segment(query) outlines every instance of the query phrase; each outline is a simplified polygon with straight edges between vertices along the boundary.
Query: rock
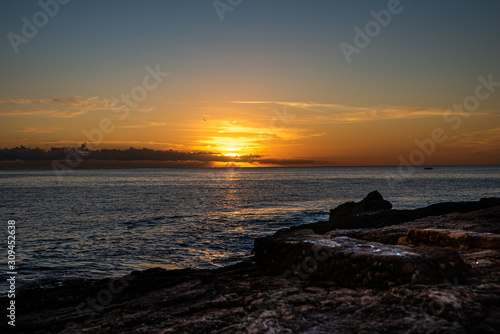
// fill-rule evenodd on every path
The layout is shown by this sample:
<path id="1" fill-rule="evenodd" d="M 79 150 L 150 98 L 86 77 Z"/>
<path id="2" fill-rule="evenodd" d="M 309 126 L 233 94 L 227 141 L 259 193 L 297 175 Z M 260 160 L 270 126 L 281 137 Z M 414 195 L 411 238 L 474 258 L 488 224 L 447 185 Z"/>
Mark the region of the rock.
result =
<path id="1" fill-rule="evenodd" d="M 455 259 L 457 249 L 422 245 L 410 247 L 382 245 L 378 243 L 395 243 L 411 229 L 438 229 L 463 230 L 468 232 L 500 234 L 500 206 L 473 212 L 472 207 L 492 204 L 483 200 L 463 207 L 469 213 L 453 213 L 442 216 L 428 216 L 424 218 L 378 229 L 368 228 L 354 230 L 338 229 L 331 232 L 331 237 L 311 235 L 312 231 L 297 231 L 296 244 L 290 243 L 285 246 L 293 251 L 293 256 L 302 257 L 295 267 L 296 273 L 289 272 L 281 276 L 265 276 L 253 261 L 213 270 L 175 270 L 151 269 L 111 280 L 88 281 L 84 280 L 48 289 L 35 289 L 16 291 L 16 332 L 24 333 L 263 333 L 497 333 L 500 326 L 500 253 L 499 249 L 464 248 L 459 251 L 461 257 L 470 267 L 464 284 L 451 278 L 463 262 Z M 381 277 L 404 277 L 406 283 L 385 289 L 376 284 L 371 288 L 358 287 L 349 281 L 370 286 L 372 281 L 378 282 Z M 270 261 L 281 247 L 273 238 L 266 240 L 269 252 L 257 247 L 260 260 L 270 266 Z M 417 284 L 430 273 L 427 268 L 436 272 L 428 280 L 439 282 L 441 277 L 448 277 L 442 285 Z M 345 248 L 337 257 L 323 248 L 325 240 L 335 249 L 339 250 L 339 245 Z M 339 270 L 330 276 L 314 280 L 326 264 L 332 265 L 323 272 Z M 0 325 L 0 333 L 12 332 L 12 328 L 4 320 Z M 7 296 L 0 298 L 0 304 L 8 304 Z M 318 270 L 311 273 L 307 272 L 314 268 L 314 259 Z M 396 250 L 403 250 L 394 256 L 388 256 Z M 332 282 L 332 276 L 338 278 L 339 284 Z M 280 238 L 285 239 L 287 233 L 282 233 Z M 454 211 L 458 205 L 450 205 Z M 109 292 L 113 298 L 105 298 Z M 77 327 L 70 331 L 71 324 Z M 287 253 L 277 255 L 287 257 Z"/>
<path id="2" fill-rule="evenodd" d="M 447 280 L 451 282 L 463 280 L 466 272 L 466 267 L 457 252 L 453 250 L 431 248 L 413 249 L 409 247 L 388 245 L 344 237 L 336 237 L 332 238 L 315 234 L 310 230 L 302 230 L 293 232 L 282 232 L 269 237 L 255 239 L 255 258 L 257 263 L 264 272 L 268 274 L 281 275 L 286 278 L 304 281 L 309 280 L 329 280 L 342 286 L 351 287 L 369 287 L 384 288 L 400 284 L 411 283 L 429 284 L 442 282 Z"/>
<path id="3" fill-rule="evenodd" d="M 500 235 L 491 233 L 478 233 L 469 231 L 448 229 L 412 229 L 408 231 L 406 238 L 405 238 L 400 242 L 418 245 L 419 244 L 423 244 L 437 246 L 457 247 L 463 249 L 475 248 L 488 249 L 500 249 Z"/>
<path id="4" fill-rule="evenodd" d="M 498 273 L 500 270 L 500 250 L 494 250 L 488 249 L 475 252 L 465 253 L 461 256 L 465 263 L 469 265 L 474 269 L 480 270 L 483 276 L 488 275 L 492 276 L 494 280 L 499 281 L 499 277 Z"/>
<path id="5" fill-rule="evenodd" d="M 298 227 L 290 227 L 290 231 L 301 229 L 312 229 L 315 233 L 324 234 L 332 230 L 349 229 L 380 228 L 404 223 L 432 216 L 438 216 L 453 213 L 467 213 L 497 206 L 500 206 L 500 198 L 484 198 L 479 201 L 463 202 L 450 202 L 434 204 L 427 207 L 410 210 L 393 210 L 366 211 L 345 216 L 341 216 L 350 210 L 352 211 L 354 207 L 350 204 L 338 211 L 333 210 L 333 216 L 331 215 L 329 221 L 324 221 L 302 225 Z"/>
<path id="6" fill-rule="evenodd" d="M 377 228 L 347 229 L 335 229 L 325 234 L 332 237 L 339 236 L 347 236 L 352 238 L 378 242 L 388 244 L 397 244 L 399 239 L 406 239 L 407 232 L 412 229 L 442 229 L 463 230 L 480 233 L 489 233 L 500 234 L 500 225 L 494 217 L 500 217 L 500 206 L 494 206 L 494 207 L 466 213 L 454 213 L 438 216 L 431 216 L 409 222 Z"/>
<path id="7" fill-rule="evenodd" d="M 330 210 L 330 216 L 329 220 L 334 221 L 338 219 L 365 212 L 377 211 L 384 210 L 388 210 L 392 208 L 392 204 L 388 201 L 384 200 L 381 194 L 377 191 L 372 191 L 374 192 L 369 193 L 365 198 L 358 203 L 354 202 L 349 202 L 339 205 L 337 208 Z"/>

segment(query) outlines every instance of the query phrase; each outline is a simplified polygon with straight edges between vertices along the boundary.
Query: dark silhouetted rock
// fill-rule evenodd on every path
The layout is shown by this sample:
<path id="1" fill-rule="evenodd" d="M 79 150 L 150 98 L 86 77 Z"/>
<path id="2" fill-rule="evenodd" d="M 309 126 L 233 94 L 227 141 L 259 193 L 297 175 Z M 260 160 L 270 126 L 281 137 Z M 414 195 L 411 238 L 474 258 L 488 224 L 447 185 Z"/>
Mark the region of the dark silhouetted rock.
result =
<path id="1" fill-rule="evenodd" d="M 392 204 L 388 201 L 384 200 L 381 194 L 377 191 L 372 191 L 374 192 L 369 193 L 365 198 L 358 203 L 354 202 L 349 202 L 339 205 L 337 208 L 330 210 L 330 216 L 329 220 L 333 222 L 339 219 L 364 212 L 368 212 L 384 210 L 389 210 L 392 208 Z"/>
<path id="2" fill-rule="evenodd" d="M 255 260 L 264 272 L 271 274 L 280 274 L 288 278 L 295 278 L 301 280 L 333 281 L 339 285 L 349 287 L 372 287 L 383 288 L 400 284 L 411 283 L 431 284 L 446 281 L 452 282 L 460 280 L 465 277 L 466 267 L 456 251 L 447 249 L 429 248 L 414 249 L 409 247 L 388 245 L 344 237 L 336 237 L 332 238 L 315 234 L 310 230 L 276 233 L 274 236 L 255 239 Z"/>
<path id="3" fill-rule="evenodd" d="M 315 223 L 305 224 L 300 226 L 292 227 L 288 230 L 311 229 L 318 234 L 324 234 L 330 231 L 338 229 L 348 229 L 379 228 L 404 223 L 431 216 L 438 216 L 451 213 L 466 213 L 496 206 L 500 206 L 500 198 L 484 198 L 479 201 L 463 202 L 448 202 L 435 204 L 422 208 L 411 210 L 397 210 L 367 211 L 342 217 L 335 215 L 338 218 L 330 219 L 330 221 L 323 221 Z M 342 209 L 338 212 L 347 212 L 347 209 Z"/>

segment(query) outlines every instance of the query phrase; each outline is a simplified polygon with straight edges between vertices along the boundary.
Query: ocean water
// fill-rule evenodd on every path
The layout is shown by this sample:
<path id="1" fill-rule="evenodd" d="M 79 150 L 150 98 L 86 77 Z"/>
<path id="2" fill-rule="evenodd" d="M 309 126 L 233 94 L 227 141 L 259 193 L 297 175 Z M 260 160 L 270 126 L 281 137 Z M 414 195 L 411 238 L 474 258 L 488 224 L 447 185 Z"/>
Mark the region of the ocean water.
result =
<path id="1" fill-rule="evenodd" d="M 347 201 L 358 201 L 371 191 L 377 190 L 398 209 L 422 207 L 436 202 L 478 200 L 483 197 L 500 197 L 500 166 L 437 166 L 430 170 L 418 168 L 394 182 L 394 176 L 401 175 L 397 167 L 256 168 L 188 169 L 143 169 L 75 170 L 59 178 L 52 170 L 0 171 L 0 210 L 2 218 L 4 241 L 3 251 L 5 266 L 7 261 L 7 220 L 16 220 L 16 255 L 18 288 L 57 285 L 76 278 L 99 278 L 125 275 L 132 271 L 156 267 L 171 269 L 182 268 L 214 268 L 237 262 L 249 257 L 254 238 L 267 235 L 286 227 L 328 219 L 329 209 Z M 2 271 L 1 291 L 5 294 L 5 271 Z"/>

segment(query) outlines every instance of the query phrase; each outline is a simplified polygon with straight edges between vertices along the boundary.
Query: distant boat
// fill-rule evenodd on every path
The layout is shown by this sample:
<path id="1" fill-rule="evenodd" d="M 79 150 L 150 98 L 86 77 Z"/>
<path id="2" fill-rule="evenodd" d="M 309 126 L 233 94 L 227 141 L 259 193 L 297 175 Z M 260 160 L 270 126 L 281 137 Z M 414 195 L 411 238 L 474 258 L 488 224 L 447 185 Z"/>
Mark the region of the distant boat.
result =
<path id="1" fill-rule="evenodd" d="M 430 167 L 424 167 L 425 170 L 431 170 L 434 168 Z"/>

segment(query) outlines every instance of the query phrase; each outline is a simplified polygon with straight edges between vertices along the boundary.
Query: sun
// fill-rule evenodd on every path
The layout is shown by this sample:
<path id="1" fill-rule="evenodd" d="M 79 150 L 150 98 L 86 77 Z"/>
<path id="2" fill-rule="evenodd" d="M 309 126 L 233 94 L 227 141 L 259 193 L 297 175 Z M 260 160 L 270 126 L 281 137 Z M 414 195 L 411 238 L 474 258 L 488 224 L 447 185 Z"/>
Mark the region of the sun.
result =
<path id="1" fill-rule="evenodd" d="M 219 137 L 215 141 L 213 146 L 217 148 L 217 149 L 222 155 L 231 157 L 235 157 L 243 155 L 248 154 L 248 143 L 244 139 L 238 138 Z"/>
<path id="2" fill-rule="evenodd" d="M 233 140 L 231 141 L 219 146 L 221 153 L 225 156 L 235 157 L 241 155 L 242 146 L 241 143 L 237 143 Z"/>
<path id="3" fill-rule="evenodd" d="M 224 121 L 223 124 L 213 127 L 214 132 L 210 135 L 205 135 L 197 141 L 206 149 L 213 152 L 216 152 L 222 156 L 234 158 L 242 157 L 251 155 L 255 155 L 257 151 L 263 147 L 261 142 L 263 137 L 259 129 L 253 128 L 247 128 Z"/>
<path id="4" fill-rule="evenodd" d="M 213 162 L 213 167 L 256 167 L 252 157 L 258 145 L 255 144 L 255 140 L 251 137 L 246 137 L 242 136 L 236 137 L 228 137 L 218 135 L 220 136 L 206 137 L 200 142 L 206 145 L 206 148 L 211 150 L 213 152 L 218 154 L 223 157 L 228 157 L 225 159 L 220 159 L 224 161 Z"/>

